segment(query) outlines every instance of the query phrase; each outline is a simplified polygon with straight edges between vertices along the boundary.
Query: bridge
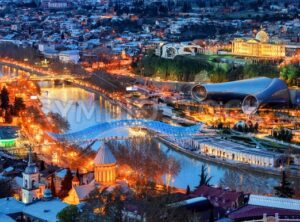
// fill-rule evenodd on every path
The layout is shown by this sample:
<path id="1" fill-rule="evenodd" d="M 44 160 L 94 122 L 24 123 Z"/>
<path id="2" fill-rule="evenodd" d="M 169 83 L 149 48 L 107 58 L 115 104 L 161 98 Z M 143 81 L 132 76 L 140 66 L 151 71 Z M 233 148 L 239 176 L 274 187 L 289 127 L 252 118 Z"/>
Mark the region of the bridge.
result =
<path id="1" fill-rule="evenodd" d="M 88 77 L 75 76 L 73 75 L 45 75 L 41 76 L 31 75 L 29 76 L 28 76 L 27 80 L 34 81 L 66 81 L 74 83 L 84 79 Z M 7 78 L 4 77 L 0 78 L 0 83 L 8 83 L 15 82 L 21 79 L 17 78 L 19 77 L 11 78 Z"/>
<path id="2" fill-rule="evenodd" d="M 198 124 L 193 126 L 186 127 L 180 126 L 174 126 L 158 121 L 153 120 L 137 119 L 131 119 L 127 120 L 116 120 L 114 121 L 101 123 L 83 130 L 71 133 L 63 134 L 48 133 L 48 135 L 58 142 L 77 143 L 98 141 L 100 140 L 104 141 L 107 139 L 113 139 L 115 136 L 109 137 L 104 134 L 110 131 L 114 132 L 118 129 L 127 128 L 133 128 L 137 127 L 149 130 L 149 131 L 153 132 L 157 135 L 164 137 L 165 136 L 169 136 L 182 138 L 184 137 L 196 135 L 199 133 L 202 128 L 202 124 Z M 126 139 L 125 136 L 121 138 Z"/>
<path id="3" fill-rule="evenodd" d="M 79 76 L 64 74 L 66 75 L 39 75 L 41 76 L 34 75 L 30 75 L 29 80 L 34 81 L 64 81 L 68 81 L 73 82 L 74 80 L 78 80 L 83 79 L 88 77 L 84 76 Z"/>
<path id="4" fill-rule="evenodd" d="M 20 65 L 7 62 L 0 61 L 0 66 L 5 66 L 13 68 L 17 70 L 21 70 L 26 72 L 29 73 L 28 78 L 28 80 L 35 81 L 66 81 L 73 82 L 76 80 L 81 80 L 86 78 L 90 76 L 77 75 L 65 74 L 54 74 L 53 72 L 45 70 L 41 70 L 31 67 L 22 66 Z M 2 83 L 13 82 L 18 80 L 17 76 L 12 78 L 11 76 L 4 78 L 7 76 L 5 76 L 1 78 L 0 82 Z"/>

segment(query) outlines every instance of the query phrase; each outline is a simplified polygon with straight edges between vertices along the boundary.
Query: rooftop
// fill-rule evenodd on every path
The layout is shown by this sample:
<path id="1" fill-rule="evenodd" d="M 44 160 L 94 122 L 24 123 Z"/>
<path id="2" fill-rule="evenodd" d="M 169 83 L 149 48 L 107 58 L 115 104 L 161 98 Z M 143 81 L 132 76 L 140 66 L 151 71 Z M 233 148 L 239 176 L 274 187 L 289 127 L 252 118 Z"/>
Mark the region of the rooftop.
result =
<path id="1" fill-rule="evenodd" d="M 250 195 L 249 201 L 248 204 L 251 205 L 262 206 L 269 207 L 273 207 L 285 209 L 294 210 L 298 210 L 300 215 L 300 200 L 294 199 L 285 198 L 275 197 L 269 197 L 258 195 Z"/>
<path id="2" fill-rule="evenodd" d="M 243 197 L 243 192 L 240 192 L 222 188 L 220 187 L 212 187 L 204 185 L 202 185 L 202 186 L 196 189 L 192 194 L 194 196 L 200 196 L 205 197 L 209 199 L 213 205 L 224 208 L 230 208 L 232 207 L 232 203 L 236 202 L 239 198 Z"/>
<path id="3" fill-rule="evenodd" d="M 56 222 L 57 220 L 56 215 L 63 209 L 69 205 L 63 202 L 58 199 L 52 199 L 54 200 L 46 201 L 38 201 L 32 204 L 28 205 L 27 204 L 23 210 L 23 213 L 38 218 L 40 218 L 48 222 Z"/>
<path id="4" fill-rule="evenodd" d="M 265 214 L 269 216 L 273 216 L 278 213 L 282 217 L 290 217 L 294 219 L 300 219 L 300 200 L 285 198 L 256 195 L 250 195 L 249 200 L 247 205 L 236 210 L 229 214 L 229 218 L 235 220 L 242 221 L 251 218 L 258 218 Z"/>
<path id="5" fill-rule="evenodd" d="M 18 137 L 18 136 L 17 132 L 18 128 L 14 126 L 1 126 L 0 129 L 0 138 L 1 140 L 6 139 L 14 139 Z"/>
<path id="6" fill-rule="evenodd" d="M 233 220 L 241 221 L 247 220 L 250 218 L 256 218 L 260 217 L 260 218 L 265 214 L 268 216 L 273 216 L 277 213 L 281 216 L 287 217 L 292 216 L 292 218 L 297 217 L 299 218 L 300 216 L 300 211 L 298 210 L 291 210 L 278 208 L 272 207 L 268 207 L 249 205 L 247 205 L 234 211 L 228 215 L 229 218 Z"/>
<path id="7" fill-rule="evenodd" d="M 56 216 L 61 210 L 68 206 L 69 205 L 65 203 L 58 199 L 53 199 L 48 201 L 44 201 L 40 200 L 27 205 L 19 201 L 12 197 L 8 198 L 4 198 L 0 199 L 0 221 L 9 221 L 7 220 L 1 220 L 3 214 L 6 215 L 19 213 L 23 213 L 43 220 L 43 221 L 50 222 L 55 222 L 57 221 Z"/>
<path id="8" fill-rule="evenodd" d="M 81 200 L 85 200 L 88 196 L 96 187 L 95 181 L 92 181 L 91 183 L 84 185 L 82 185 L 74 187 L 76 193 L 80 201 Z"/>
<path id="9" fill-rule="evenodd" d="M 107 146 L 104 146 L 100 148 L 94 160 L 94 164 L 96 165 L 107 164 L 112 164 L 116 163 L 116 160 L 114 156 L 110 150 Z"/>

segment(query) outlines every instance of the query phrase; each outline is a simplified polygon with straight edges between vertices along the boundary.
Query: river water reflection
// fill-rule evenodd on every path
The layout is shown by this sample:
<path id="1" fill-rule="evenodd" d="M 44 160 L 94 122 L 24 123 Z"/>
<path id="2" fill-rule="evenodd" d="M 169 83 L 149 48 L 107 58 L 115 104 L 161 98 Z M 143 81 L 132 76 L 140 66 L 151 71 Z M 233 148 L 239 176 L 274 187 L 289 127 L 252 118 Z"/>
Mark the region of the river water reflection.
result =
<path id="1" fill-rule="evenodd" d="M 41 84 L 42 92 L 41 100 L 43 104 L 43 108 L 45 112 L 57 112 L 65 116 L 68 120 L 70 124 L 70 128 L 69 132 L 74 132 L 99 123 L 113 120 L 131 118 L 128 114 L 122 110 L 117 106 L 112 104 L 103 97 L 91 93 L 79 88 L 68 86 L 58 86 L 52 87 L 46 84 Z M 210 163 L 205 163 L 207 165 L 209 174 L 212 178 L 211 183 L 217 186 L 222 180 L 222 186 L 226 186 L 238 189 L 242 188 L 246 191 L 250 191 L 258 193 L 268 193 L 272 192 L 272 187 L 278 183 L 278 179 L 273 178 L 268 175 L 263 176 L 250 173 L 245 171 L 241 171 Z M 188 184 L 192 189 L 198 184 L 201 167 L 204 163 L 201 161 L 192 159 L 171 149 L 165 145 L 160 143 L 161 150 L 168 155 L 173 157 L 179 161 L 181 166 L 181 170 L 177 176 L 173 178 L 172 184 L 177 187 L 182 188 L 186 188 Z M 107 132 L 108 136 L 117 135 L 128 135 L 129 131 L 126 129 L 112 132 Z M 93 147 L 95 150 L 100 147 L 97 143 Z"/>

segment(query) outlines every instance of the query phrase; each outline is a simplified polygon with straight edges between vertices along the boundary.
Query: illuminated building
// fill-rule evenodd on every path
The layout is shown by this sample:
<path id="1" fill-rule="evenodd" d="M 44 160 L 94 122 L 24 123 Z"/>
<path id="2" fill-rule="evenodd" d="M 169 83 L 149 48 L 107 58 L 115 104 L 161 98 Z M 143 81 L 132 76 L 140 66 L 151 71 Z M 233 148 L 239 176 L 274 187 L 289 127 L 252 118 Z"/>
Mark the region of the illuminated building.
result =
<path id="1" fill-rule="evenodd" d="M 192 44 L 176 43 L 163 43 L 158 46 L 159 47 L 155 50 L 155 54 L 163 58 L 170 59 L 174 59 L 176 56 L 181 55 L 193 55 L 199 54 L 204 52 L 204 50 L 201 46 Z"/>
<path id="2" fill-rule="evenodd" d="M 232 53 L 235 55 L 247 57 L 253 57 L 265 59 L 279 59 L 284 57 L 285 55 L 285 46 L 282 44 L 274 43 L 270 43 L 268 34 L 263 30 L 260 30 L 257 34 L 255 38 L 256 39 L 252 39 L 246 40 L 247 39 L 238 38 L 234 39 L 232 43 Z"/>
<path id="3" fill-rule="evenodd" d="M 77 50 L 68 50 L 66 51 L 61 51 L 59 54 L 59 60 L 63 62 L 64 63 L 72 63 L 77 64 L 80 58 L 79 51 Z"/>
<path id="4" fill-rule="evenodd" d="M 278 167 L 282 155 L 269 151 L 259 148 L 250 148 L 246 146 L 226 140 L 222 140 L 217 138 L 202 138 L 197 140 L 196 145 L 202 153 L 211 156 L 218 158 L 225 159 L 236 162 L 245 163 L 258 166 L 267 167 Z"/>
<path id="5" fill-rule="evenodd" d="M 23 173 L 23 177 L 22 196 L 22 202 L 26 204 L 32 203 L 33 201 L 38 199 L 42 197 L 44 192 L 45 186 L 44 184 L 40 184 L 40 176 L 39 171 L 35 164 L 35 163 L 32 162 L 32 155 L 31 150 L 30 148 L 28 165 Z"/>
<path id="6" fill-rule="evenodd" d="M 80 185 L 80 182 L 76 175 L 75 177 L 74 175 L 72 182 L 72 187 L 70 191 L 69 192 L 67 197 L 63 199 L 63 202 L 70 204 L 76 205 L 88 199 L 90 193 L 97 188 L 97 186 L 94 180 L 89 183 L 84 185 Z"/>
<path id="7" fill-rule="evenodd" d="M 116 160 L 114 156 L 111 152 L 109 148 L 106 146 L 102 146 L 104 147 L 101 147 L 96 156 L 94 160 L 94 173 L 95 181 L 100 183 L 103 184 L 111 184 L 115 183 L 116 177 Z"/>
<path id="8" fill-rule="evenodd" d="M 46 9 L 62 9 L 69 8 L 71 6 L 70 1 L 58 0 L 42 0 L 41 2 L 41 6 Z"/>
<path id="9" fill-rule="evenodd" d="M 6 147 L 4 148 L 12 147 L 16 145 L 16 142 L 18 138 L 17 127 L 11 126 L 1 126 L 0 131 L 0 147 Z"/>
<path id="10" fill-rule="evenodd" d="M 72 188 L 69 192 L 67 197 L 62 201 L 69 204 L 78 204 L 88 199 L 90 193 L 97 188 L 99 188 L 103 185 L 110 185 L 115 184 L 116 180 L 116 160 L 110 150 L 107 146 L 102 146 L 99 150 L 94 160 L 94 180 L 87 184 L 80 185 L 80 181 L 78 177 L 74 175 L 72 182 Z"/>
<path id="11" fill-rule="evenodd" d="M 247 114 L 252 114 L 256 112 L 259 108 L 266 107 L 281 107 L 289 106 L 290 102 L 290 93 L 288 87 L 284 81 L 280 79 L 276 78 L 271 78 L 261 77 L 259 78 L 255 78 L 243 80 L 222 83 L 212 84 L 198 84 L 192 88 L 192 95 L 195 100 L 199 102 L 206 101 L 206 100 L 221 101 L 226 103 L 234 100 L 240 102 L 238 105 L 242 107 L 243 112 Z"/>

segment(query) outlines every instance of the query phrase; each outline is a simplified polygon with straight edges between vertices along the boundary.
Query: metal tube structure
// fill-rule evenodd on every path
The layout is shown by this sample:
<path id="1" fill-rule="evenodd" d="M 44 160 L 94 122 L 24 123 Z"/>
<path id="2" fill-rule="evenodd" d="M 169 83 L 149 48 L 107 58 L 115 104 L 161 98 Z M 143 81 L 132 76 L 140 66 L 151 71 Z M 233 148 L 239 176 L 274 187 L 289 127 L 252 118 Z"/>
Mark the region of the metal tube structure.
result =
<path id="1" fill-rule="evenodd" d="M 193 97 L 196 101 L 201 102 L 208 100 L 211 100 L 227 102 L 231 100 L 241 100 L 241 107 L 244 113 L 248 114 L 252 114 L 256 112 L 260 107 L 267 106 L 286 106 L 290 104 L 290 98 L 288 86 L 286 84 L 283 80 L 276 78 L 271 78 L 262 77 L 250 79 L 228 82 L 224 83 L 210 84 L 198 84 L 193 87 L 191 92 Z"/>

